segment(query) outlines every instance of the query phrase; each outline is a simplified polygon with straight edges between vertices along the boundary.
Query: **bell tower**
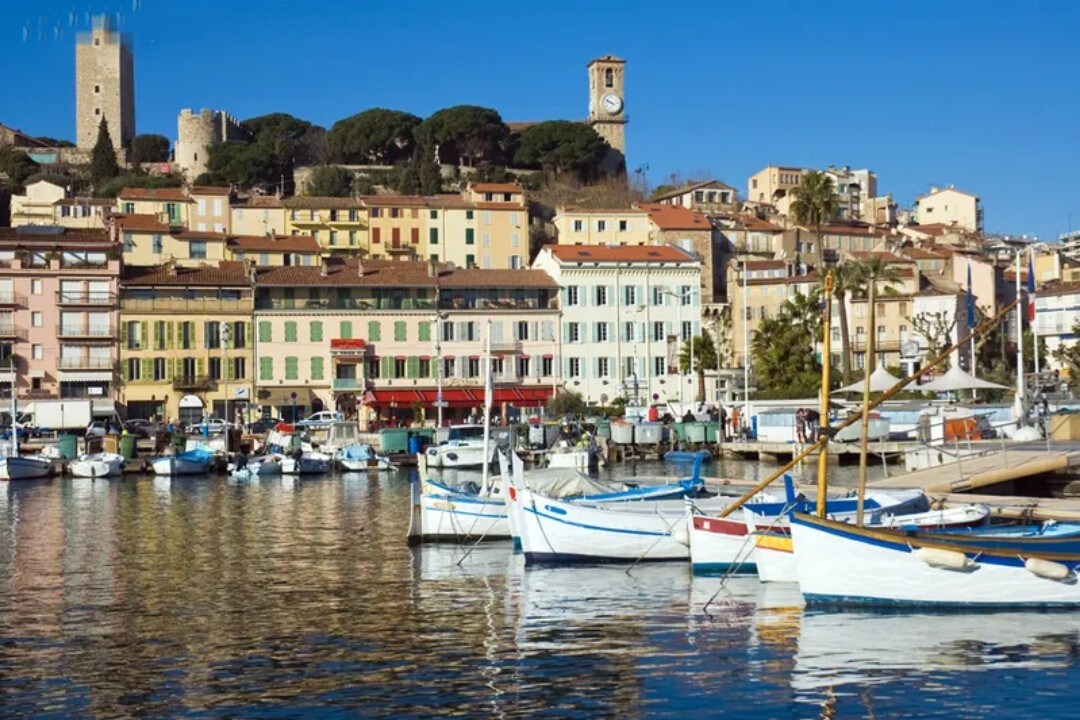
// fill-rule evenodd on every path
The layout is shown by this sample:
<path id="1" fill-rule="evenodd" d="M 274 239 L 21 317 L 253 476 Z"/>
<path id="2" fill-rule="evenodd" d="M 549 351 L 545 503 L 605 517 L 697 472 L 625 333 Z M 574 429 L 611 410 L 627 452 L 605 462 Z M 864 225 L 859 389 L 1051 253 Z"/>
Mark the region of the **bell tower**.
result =
<path id="1" fill-rule="evenodd" d="M 624 90 L 624 81 L 625 61 L 612 55 L 606 55 L 588 62 L 589 90 L 589 112 L 587 121 L 601 137 L 605 139 L 618 156 L 618 162 L 625 162 L 625 130 L 628 119 L 625 109 Z"/>

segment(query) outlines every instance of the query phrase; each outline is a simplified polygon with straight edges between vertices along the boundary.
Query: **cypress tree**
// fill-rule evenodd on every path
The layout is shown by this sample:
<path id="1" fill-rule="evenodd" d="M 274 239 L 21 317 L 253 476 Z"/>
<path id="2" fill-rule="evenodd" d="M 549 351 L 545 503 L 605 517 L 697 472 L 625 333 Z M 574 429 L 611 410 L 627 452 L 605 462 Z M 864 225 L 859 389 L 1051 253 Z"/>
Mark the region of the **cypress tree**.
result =
<path id="1" fill-rule="evenodd" d="M 92 151 L 91 170 L 91 176 L 94 183 L 98 186 L 118 176 L 120 171 L 111 137 L 106 120 L 102 118 L 99 127 L 98 138 Z"/>

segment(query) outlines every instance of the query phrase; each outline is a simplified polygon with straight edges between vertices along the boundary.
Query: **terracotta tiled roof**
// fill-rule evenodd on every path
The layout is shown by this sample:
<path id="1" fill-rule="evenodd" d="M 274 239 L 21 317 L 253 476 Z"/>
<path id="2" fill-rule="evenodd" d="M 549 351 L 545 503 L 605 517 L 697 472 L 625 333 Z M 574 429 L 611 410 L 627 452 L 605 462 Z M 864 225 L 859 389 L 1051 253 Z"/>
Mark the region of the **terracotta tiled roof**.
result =
<path id="1" fill-rule="evenodd" d="M 440 273 L 439 284 L 443 287 L 460 287 L 479 288 L 492 287 L 513 288 L 517 287 L 526 288 L 559 288 L 558 284 L 544 270 L 521 269 L 517 270 L 503 269 L 497 269 L 456 268 L 452 270 L 445 270 Z"/>
<path id="2" fill-rule="evenodd" d="M 363 196 L 361 199 L 365 206 L 372 207 L 406 206 L 407 207 L 424 207 L 437 198 L 421 196 L 391 195 L 375 195 L 373 196 Z"/>
<path id="3" fill-rule="evenodd" d="M 63 198 L 54 202 L 54 206 L 66 205 L 71 206 L 95 206 L 108 207 L 115 204 L 115 200 L 111 198 L 100 198 L 79 197 L 75 198 Z"/>
<path id="4" fill-rule="evenodd" d="M 1038 297 L 1069 295 L 1080 295 L 1080 282 L 1055 282 L 1046 285 L 1038 290 Z"/>
<path id="5" fill-rule="evenodd" d="M 231 189 L 227 187 L 205 186 L 194 186 L 189 189 L 189 194 L 194 195 L 227 195 L 231 193 Z"/>
<path id="6" fill-rule="evenodd" d="M 642 203 L 638 207 L 647 211 L 650 219 L 660 230 L 702 230 L 709 231 L 713 228 L 705 216 L 682 206 L 667 205 L 656 203 Z"/>
<path id="7" fill-rule="evenodd" d="M 903 249 L 903 254 L 910 259 L 919 260 L 937 260 L 946 259 L 947 255 L 922 248 L 913 247 Z"/>
<path id="8" fill-rule="evenodd" d="M 525 207 L 522 203 L 506 202 L 489 202 L 479 201 L 474 204 L 477 209 L 498 210 L 521 210 Z"/>
<path id="9" fill-rule="evenodd" d="M 632 246 L 586 245 L 547 245 L 546 249 L 557 259 L 563 262 L 662 262 L 697 262 L 694 258 L 680 249 L 670 245 L 636 245 Z"/>
<path id="10" fill-rule="evenodd" d="M 680 187 L 654 197 L 653 201 L 659 201 L 679 196 L 695 190 L 704 188 L 715 189 L 723 189 L 735 191 L 735 189 L 718 180 L 708 180 L 686 184 Z"/>
<path id="11" fill-rule="evenodd" d="M 866 252 L 868 251 L 852 251 L 849 253 L 855 260 L 867 260 L 872 256 L 879 259 L 886 264 L 909 264 L 913 262 L 912 259 L 899 256 L 890 252 L 880 251 Z"/>
<path id="12" fill-rule="evenodd" d="M 169 229 L 168 225 L 160 221 L 156 215 L 152 214 L 120 214 L 115 216 L 115 221 L 117 226 L 121 231 L 144 232 L 167 233 Z"/>
<path id="13" fill-rule="evenodd" d="M 556 214 L 612 215 L 647 215 L 647 211 L 637 208 L 582 208 L 571 206 L 558 208 Z"/>
<path id="14" fill-rule="evenodd" d="M 478 183 L 471 186 L 475 192 L 486 193 L 510 193 L 523 194 L 524 190 L 521 186 L 515 183 Z"/>
<path id="15" fill-rule="evenodd" d="M 283 207 L 282 198 L 272 195 L 253 195 L 246 198 L 231 202 L 232 207 L 239 207 L 244 208 L 248 207 L 267 208 L 279 208 Z"/>
<path id="16" fill-rule="evenodd" d="M 783 232 L 784 228 L 752 215 L 738 216 L 737 220 L 747 231 L 760 232 L 772 232 L 776 233 Z"/>
<path id="17" fill-rule="evenodd" d="M 54 245 L 73 243 L 80 244 L 106 244 L 110 242 L 109 234 L 105 230 L 95 229 L 75 229 L 56 226 L 26 226 L 22 227 L 0 227 L 0 243 L 7 245 L 33 245 L 37 244 Z"/>
<path id="18" fill-rule="evenodd" d="M 751 271 L 756 270 L 785 269 L 790 264 L 783 260 L 750 260 L 745 263 L 746 268 Z M 732 258 L 729 262 L 737 267 L 742 267 L 743 263 L 736 258 Z"/>
<path id="19" fill-rule="evenodd" d="M 122 286 L 147 286 L 170 285 L 203 286 L 250 286 L 250 276 L 244 263 L 237 261 L 222 261 L 216 264 L 207 264 L 194 267 L 170 267 L 166 265 L 151 267 L 127 266 L 122 270 L 121 281 Z"/>
<path id="20" fill-rule="evenodd" d="M 227 238 L 226 234 L 206 231 L 201 231 L 185 230 L 172 236 L 176 239 L 190 241 L 190 240 L 201 241 L 224 242 Z"/>
<path id="21" fill-rule="evenodd" d="M 229 249 L 242 252 L 278 252 L 301 253 L 318 253 L 319 245 L 314 238 L 304 235 L 295 235 L 293 236 L 229 236 L 227 240 Z"/>
<path id="22" fill-rule="evenodd" d="M 145 188 L 123 188 L 118 195 L 119 199 L 126 200 L 166 201 L 171 202 L 192 202 L 190 198 L 181 188 L 159 188 L 155 189 Z"/>
<path id="23" fill-rule="evenodd" d="M 830 224 L 832 225 L 822 225 L 821 230 L 822 235 L 849 235 L 872 236 L 882 236 L 890 234 L 888 230 L 869 225 L 859 224 Z M 809 232 L 814 232 L 814 228 L 810 227 L 803 227 L 803 229 Z"/>
<path id="24" fill-rule="evenodd" d="M 281 203 L 285 208 L 294 209 L 359 209 L 364 207 L 363 199 L 354 197 L 331 197 L 297 196 L 282 199 Z"/>
<path id="25" fill-rule="evenodd" d="M 258 284 L 265 286 L 312 286 L 316 285 L 339 286 L 411 287 L 435 287 L 435 279 L 429 275 L 427 263 L 421 262 L 373 260 L 363 261 L 363 276 L 359 274 L 358 258 L 331 257 L 324 260 L 327 275 L 323 275 L 323 265 L 301 266 L 267 267 L 258 269 Z"/>

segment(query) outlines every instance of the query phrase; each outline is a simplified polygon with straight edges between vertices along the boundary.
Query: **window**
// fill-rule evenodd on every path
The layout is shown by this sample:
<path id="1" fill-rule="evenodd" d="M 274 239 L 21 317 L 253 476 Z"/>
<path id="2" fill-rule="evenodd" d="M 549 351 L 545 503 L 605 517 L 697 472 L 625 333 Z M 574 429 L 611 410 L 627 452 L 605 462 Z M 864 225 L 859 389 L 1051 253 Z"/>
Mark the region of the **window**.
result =
<path id="1" fill-rule="evenodd" d="M 32 327 L 38 328 L 43 327 L 43 312 L 36 311 L 31 313 L 31 323 Z"/>
<path id="2" fill-rule="evenodd" d="M 206 202 L 205 198 L 199 198 L 197 201 L 197 216 L 206 216 Z"/>
<path id="3" fill-rule="evenodd" d="M 597 220 L 597 232 L 605 232 L 607 223 L 603 220 Z"/>
<path id="4" fill-rule="evenodd" d="M 393 378 L 403 378 L 406 374 L 406 358 L 402 357 L 398 357 L 394 359 L 394 371 Z"/>
<path id="5" fill-rule="evenodd" d="M 546 356 L 541 359 L 541 375 L 545 377 L 551 377 L 554 372 L 554 362 L 552 356 Z"/>
<path id="6" fill-rule="evenodd" d="M 133 214 L 135 210 L 135 206 L 133 202 L 123 202 L 122 205 L 122 213 L 127 214 Z"/>
<path id="7" fill-rule="evenodd" d="M 207 259 L 207 245 L 205 241 L 191 241 L 189 244 L 189 255 L 190 259 Z"/>
<path id="8" fill-rule="evenodd" d="M 239 380 L 246 379 L 246 359 L 242 357 L 231 358 L 233 372 L 232 379 Z"/>
<path id="9" fill-rule="evenodd" d="M 517 360 L 517 376 L 523 378 L 530 376 L 530 358 L 519 356 Z"/>
<path id="10" fill-rule="evenodd" d="M 472 210 L 467 210 L 466 213 L 466 220 L 473 220 L 474 218 L 474 211 Z"/>
<path id="11" fill-rule="evenodd" d="M 32 279 L 31 284 L 31 294 L 36 295 L 41 295 L 43 292 L 43 280 L 39 279 Z"/>
<path id="12" fill-rule="evenodd" d="M 523 268 L 523 260 L 522 256 L 514 255 L 509 258 L 510 269 L 514 270 Z"/>
<path id="13" fill-rule="evenodd" d="M 597 376 L 602 378 L 610 376 L 610 359 L 606 357 L 597 358 Z"/>
<path id="14" fill-rule="evenodd" d="M 454 324 L 450 322 L 441 324 L 442 330 L 442 341 L 446 342 L 454 340 Z"/>
<path id="15" fill-rule="evenodd" d="M 372 244 L 381 244 L 381 228 L 374 228 L 371 230 Z"/>
<path id="16" fill-rule="evenodd" d="M 101 109 L 99 108 L 95 108 L 94 112 L 95 116 L 100 116 L 101 114 Z"/>
<path id="17" fill-rule="evenodd" d="M 604 70 L 604 83 L 606 88 L 611 88 L 614 86 L 613 77 L 613 71 L 610 67 Z"/>
<path id="18" fill-rule="evenodd" d="M 635 286 L 627 286 L 624 288 L 625 294 L 625 305 L 636 305 L 638 301 L 638 288 Z"/>
<path id="19" fill-rule="evenodd" d="M 381 212 L 380 208 L 374 207 L 370 209 L 370 215 L 372 218 L 376 218 L 380 217 L 380 212 Z"/>
<path id="20" fill-rule="evenodd" d="M 465 259 L 466 257 L 466 268 L 476 268 L 475 255 L 473 254 L 466 254 Z"/>
<path id="21" fill-rule="evenodd" d="M 568 362 L 568 377 L 574 378 L 581 377 L 581 362 L 580 358 L 570 358 Z"/>
<path id="22" fill-rule="evenodd" d="M 608 297 L 607 292 L 608 288 L 605 286 L 598 286 L 594 288 L 595 305 L 600 306 L 604 306 L 608 304 Z"/>
<path id="23" fill-rule="evenodd" d="M 465 232 L 465 241 L 467 245 L 475 245 L 475 231 L 471 228 L 467 228 Z"/>
<path id="24" fill-rule="evenodd" d="M 584 224 L 582 220 L 573 220 L 573 232 L 582 232 L 584 229 Z"/>
<path id="25" fill-rule="evenodd" d="M 96 94 L 100 93 L 100 85 L 96 84 L 94 86 L 94 93 Z"/>
<path id="26" fill-rule="evenodd" d="M 628 221 L 624 220 L 618 220 L 618 232 L 624 232 L 628 230 Z"/>
<path id="27" fill-rule="evenodd" d="M 653 374 L 657 376 L 666 374 L 667 367 L 666 364 L 666 358 L 663 356 L 655 356 L 653 359 Z"/>
<path id="28" fill-rule="evenodd" d="M 260 357 L 259 362 L 260 366 L 259 370 L 260 380 L 269 380 L 273 379 L 273 358 L 269 357 Z"/>
<path id="29" fill-rule="evenodd" d="M 210 357 L 208 364 L 208 377 L 212 380 L 222 380 L 222 358 L 218 357 Z"/>
<path id="30" fill-rule="evenodd" d="M 433 220 L 438 219 L 438 211 L 436 210 L 430 210 L 429 214 L 429 218 Z"/>
<path id="31" fill-rule="evenodd" d="M 688 306 L 693 304 L 693 294 L 691 286 L 682 286 L 680 289 L 680 298 L 682 306 Z"/>
<path id="32" fill-rule="evenodd" d="M 655 342 L 662 342 L 665 338 L 665 332 L 664 328 L 665 326 L 663 322 L 654 322 L 653 327 L 652 340 Z"/>
<path id="33" fill-rule="evenodd" d="M 681 334 L 683 342 L 687 342 L 691 339 L 693 331 L 693 325 L 691 321 L 682 321 L 682 332 Z"/>
<path id="34" fill-rule="evenodd" d="M 490 247 L 490 233 L 483 233 L 482 238 L 482 247 Z"/>
<path id="35" fill-rule="evenodd" d="M 272 336 L 271 323 L 267 321 L 260 321 L 258 325 L 259 342 L 272 342 Z"/>
<path id="36" fill-rule="evenodd" d="M 431 376 L 431 360 L 428 358 L 419 358 L 417 366 L 417 376 L 421 378 L 427 378 Z"/>
<path id="37" fill-rule="evenodd" d="M 491 212 L 486 210 L 482 212 L 482 224 L 487 225 L 491 224 Z"/>
<path id="38" fill-rule="evenodd" d="M 127 349 L 132 350 L 142 349 L 142 325 L 138 322 L 130 321 L 126 323 L 126 343 Z"/>
<path id="39" fill-rule="evenodd" d="M 221 346 L 221 335 L 219 322 L 204 322 L 204 346 L 209 349 L 219 349 Z"/>
<path id="40" fill-rule="evenodd" d="M 576 343 L 581 341 L 580 332 L 580 323 L 572 322 L 568 323 L 567 342 Z"/>
<path id="41" fill-rule="evenodd" d="M 566 288 L 567 294 L 567 306 L 575 306 L 579 305 L 579 286 L 569 286 Z"/>
<path id="42" fill-rule="evenodd" d="M 298 379 L 298 358 L 294 356 L 287 356 L 285 359 L 285 379 L 290 380 L 294 380 Z"/>
<path id="43" fill-rule="evenodd" d="M 524 321 L 519 321 L 516 325 L 516 339 L 519 341 L 526 341 L 530 339 L 529 327 L 529 323 Z"/>
<path id="44" fill-rule="evenodd" d="M 124 252 L 133 252 L 135 248 L 134 234 L 126 231 L 123 235 L 123 246 Z"/>
<path id="45" fill-rule="evenodd" d="M 395 321 L 394 326 L 394 340 L 397 342 L 404 342 L 407 338 L 407 323 L 404 321 Z"/>
<path id="46" fill-rule="evenodd" d="M 337 231 L 331 230 L 329 233 L 329 245 L 337 245 Z"/>
<path id="47" fill-rule="evenodd" d="M 429 228 L 429 244 L 438 244 L 438 228 Z"/>
<path id="48" fill-rule="evenodd" d="M 665 302 L 665 288 L 662 286 L 654 286 L 652 289 L 652 306 L 663 306 Z"/>
<path id="49" fill-rule="evenodd" d="M 310 376 L 311 380 L 324 380 L 324 358 L 316 356 L 311 358 L 310 363 Z"/>
<path id="50" fill-rule="evenodd" d="M 136 381 L 141 380 L 141 376 L 142 364 L 140 359 L 136 358 L 131 358 L 127 360 L 127 379 L 131 381 Z"/>
<path id="51" fill-rule="evenodd" d="M 480 376 L 480 359 L 476 357 L 470 357 L 468 360 L 466 375 L 468 377 L 476 377 Z"/>
<path id="52" fill-rule="evenodd" d="M 160 381 L 167 379 L 167 362 L 165 358 L 153 358 L 153 380 Z"/>
<path id="53" fill-rule="evenodd" d="M 623 322 L 623 338 L 629 342 L 634 342 L 637 340 L 636 335 L 636 323 L 631 321 Z"/>
<path id="54" fill-rule="evenodd" d="M 600 322 L 595 324 L 594 333 L 594 342 L 607 342 L 609 337 L 608 328 L 608 322 Z"/>
<path id="55" fill-rule="evenodd" d="M 33 344 L 31 347 L 31 355 L 32 359 L 37 360 L 42 360 L 44 355 L 43 352 L 43 345 L 39 344 Z"/>
<path id="56" fill-rule="evenodd" d="M 381 340 L 381 324 L 377 321 L 369 321 L 368 326 L 368 339 L 372 341 L 377 341 Z"/>
<path id="57" fill-rule="evenodd" d="M 284 324 L 284 328 L 285 342 L 289 343 L 293 343 L 297 342 L 297 323 L 294 321 L 286 321 Z"/>
<path id="58" fill-rule="evenodd" d="M 393 218 L 398 218 L 400 215 L 400 210 L 397 208 L 391 208 L 390 211 L 390 217 Z"/>
<path id="59" fill-rule="evenodd" d="M 309 326 L 309 339 L 313 342 L 321 342 L 323 339 L 323 323 L 320 321 L 312 321 Z"/>

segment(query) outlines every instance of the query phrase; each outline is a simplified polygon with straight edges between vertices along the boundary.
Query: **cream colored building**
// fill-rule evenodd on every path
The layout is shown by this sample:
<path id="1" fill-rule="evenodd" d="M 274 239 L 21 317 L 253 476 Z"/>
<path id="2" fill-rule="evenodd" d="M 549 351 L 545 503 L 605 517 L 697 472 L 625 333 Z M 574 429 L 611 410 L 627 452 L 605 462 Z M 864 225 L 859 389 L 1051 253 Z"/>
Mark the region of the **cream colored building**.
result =
<path id="1" fill-rule="evenodd" d="M 54 224 L 64 227 L 76 229 L 104 229 L 106 225 L 106 216 L 112 212 L 114 201 L 108 198 L 76 197 L 78 198 L 65 198 L 58 200 L 54 203 Z"/>
<path id="2" fill-rule="evenodd" d="M 747 340 L 752 346 L 753 335 L 765 319 L 777 317 L 784 303 L 799 293 L 809 296 L 820 282 L 816 272 L 807 272 L 805 267 L 795 265 L 792 261 L 776 259 L 771 260 L 749 259 L 745 257 L 729 259 L 727 266 L 727 285 L 728 297 L 731 307 L 731 339 L 734 366 L 744 368 Z"/>
<path id="3" fill-rule="evenodd" d="M 285 233 L 292 235 L 308 235 L 314 238 L 324 252 L 331 253 L 336 252 L 370 254 L 368 227 L 369 223 L 369 214 L 362 199 L 354 197 L 320 197 L 298 196 L 281 200 L 285 213 Z"/>
<path id="4" fill-rule="evenodd" d="M 983 228 L 983 215 L 979 197 L 950 186 L 945 188 L 932 187 L 929 193 L 918 197 L 915 202 L 915 217 L 918 225 L 931 224 L 953 225 L 972 232 L 981 232 Z"/>
<path id="5" fill-rule="evenodd" d="M 553 222 L 556 228 L 558 245 L 644 245 L 656 241 L 647 211 L 635 208 L 615 209 L 590 209 L 571 207 L 563 207 L 558 209 Z"/>
<path id="6" fill-rule="evenodd" d="M 651 202 L 666 205 L 676 205 L 700 213 L 732 213 L 737 207 L 738 199 L 737 190 L 717 180 L 710 180 L 689 183 L 674 189 L 653 197 Z"/>
<path id="7" fill-rule="evenodd" d="M 316 241 L 311 236 L 279 236 L 274 234 L 267 236 L 247 236 L 231 235 L 227 237 L 225 249 L 227 259 L 247 262 L 260 267 L 289 266 L 313 266 L 319 263 L 320 249 Z"/>
<path id="8" fill-rule="evenodd" d="M 790 196 L 791 191 L 801 183 L 802 177 L 810 170 L 799 168 L 770 165 L 751 176 L 748 181 L 747 200 L 753 203 L 769 204 L 775 207 L 779 213 L 785 215 L 789 214 Z"/>
<path id="9" fill-rule="evenodd" d="M 230 189 L 222 187 L 196 186 L 189 189 L 189 195 L 191 202 L 189 209 L 189 229 L 200 232 L 231 233 L 231 226 Z"/>
<path id="10" fill-rule="evenodd" d="M 11 196 L 11 226 L 16 227 L 24 225 L 54 225 L 54 205 L 65 197 L 65 188 L 45 180 L 39 180 L 26 186 L 24 194 Z"/>
<path id="11" fill-rule="evenodd" d="M 182 266 L 197 266 L 210 262 L 216 262 L 226 259 L 226 243 L 228 236 L 220 233 L 191 231 L 162 222 L 159 215 L 149 214 L 116 215 L 111 224 L 115 239 L 122 243 L 122 250 L 125 265 L 154 266 L 173 261 Z"/>
<path id="12" fill-rule="evenodd" d="M 123 188 L 117 197 L 117 211 L 122 214 L 153 215 L 162 223 L 172 228 L 189 228 L 190 207 L 193 203 L 190 197 L 180 188 L 147 189 L 141 188 Z"/>
<path id="13" fill-rule="evenodd" d="M 287 211 L 280 198 L 273 196 L 252 196 L 243 200 L 236 200 L 230 203 L 230 227 L 235 234 L 248 236 L 287 235 Z"/>

